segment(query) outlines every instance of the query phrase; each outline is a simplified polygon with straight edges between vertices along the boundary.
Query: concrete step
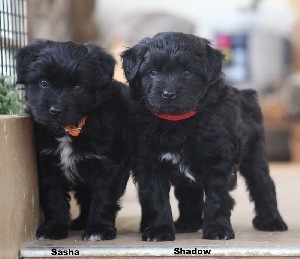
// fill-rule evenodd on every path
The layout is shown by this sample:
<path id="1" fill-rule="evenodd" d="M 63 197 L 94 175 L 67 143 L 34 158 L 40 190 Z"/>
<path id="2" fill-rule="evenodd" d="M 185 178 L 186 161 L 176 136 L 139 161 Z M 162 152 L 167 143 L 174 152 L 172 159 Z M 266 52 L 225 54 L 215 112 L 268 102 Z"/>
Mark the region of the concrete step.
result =
<path id="1" fill-rule="evenodd" d="M 142 256 L 149 257 L 154 256 L 169 257 L 181 255 L 189 256 L 189 254 L 176 254 L 177 251 L 189 253 L 189 251 L 198 255 L 214 258 L 220 256 L 232 258 L 233 257 L 271 257 L 300 258 L 300 164 L 272 164 L 271 167 L 272 176 L 276 184 L 278 196 L 278 202 L 279 208 L 283 217 L 289 226 L 289 230 L 285 232 L 266 232 L 258 231 L 253 229 L 251 223 L 253 216 L 253 206 L 249 201 L 244 182 L 240 176 L 239 179 L 238 188 L 232 194 L 235 199 L 237 204 L 233 212 L 232 219 L 232 224 L 237 237 L 233 240 L 220 241 L 216 240 L 203 240 L 201 230 L 199 233 L 183 234 L 177 234 L 175 242 L 143 242 L 138 231 L 138 227 L 140 215 L 140 210 L 136 196 L 136 192 L 132 182 L 129 185 L 123 203 L 123 208 L 120 213 L 117 222 L 117 227 L 119 231 L 117 239 L 109 241 L 89 242 L 81 240 L 81 232 L 71 232 L 70 237 L 64 240 L 56 241 L 45 240 L 41 241 L 33 240 L 23 245 L 20 251 L 20 258 L 45 258 L 58 257 L 59 251 L 67 253 L 61 257 L 68 258 L 125 257 L 137 257 Z M 174 218 L 177 218 L 178 214 L 176 200 L 172 194 L 171 201 Z"/>
<path id="2" fill-rule="evenodd" d="M 129 232 L 120 232 L 116 240 L 99 242 L 92 242 L 82 241 L 79 233 L 73 232 L 69 238 L 62 241 L 32 241 L 28 243 L 21 249 L 20 256 L 23 258 L 42 258 L 57 255 L 63 250 L 73 259 L 78 252 L 79 257 L 115 257 L 119 256 L 123 257 L 154 256 L 166 256 L 164 257 L 176 256 L 178 251 L 183 253 L 183 250 L 191 250 L 191 252 L 203 255 L 217 257 L 217 256 L 238 257 L 256 257 L 277 256 L 300 257 L 299 230 L 290 230 L 288 234 L 284 233 L 271 233 L 255 231 L 250 229 L 242 229 L 238 228 L 236 231 L 236 240 L 216 241 L 204 240 L 200 238 L 201 233 L 185 234 L 177 234 L 175 242 L 162 242 L 158 243 L 141 241 L 140 234 Z M 184 252 L 189 254 L 189 251 Z M 207 254 L 208 250 L 210 254 Z"/>

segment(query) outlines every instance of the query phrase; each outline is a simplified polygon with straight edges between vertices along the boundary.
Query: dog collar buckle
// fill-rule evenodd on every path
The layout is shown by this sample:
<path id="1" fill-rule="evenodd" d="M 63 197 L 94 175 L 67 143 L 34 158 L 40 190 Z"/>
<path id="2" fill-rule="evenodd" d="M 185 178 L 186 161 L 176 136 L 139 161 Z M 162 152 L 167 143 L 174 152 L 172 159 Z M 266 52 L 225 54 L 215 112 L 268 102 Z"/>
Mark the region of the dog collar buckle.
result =
<path id="1" fill-rule="evenodd" d="M 82 131 L 83 127 L 84 126 L 86 122 L 86 118 L 88 117 L 85 116 L 79 121 L 78 126 L 69 125 L 65 126 L 63 126 L 63 128 L 65 131 L 65 132 L 74 137 L 75 137 L 79 136 Z"/>

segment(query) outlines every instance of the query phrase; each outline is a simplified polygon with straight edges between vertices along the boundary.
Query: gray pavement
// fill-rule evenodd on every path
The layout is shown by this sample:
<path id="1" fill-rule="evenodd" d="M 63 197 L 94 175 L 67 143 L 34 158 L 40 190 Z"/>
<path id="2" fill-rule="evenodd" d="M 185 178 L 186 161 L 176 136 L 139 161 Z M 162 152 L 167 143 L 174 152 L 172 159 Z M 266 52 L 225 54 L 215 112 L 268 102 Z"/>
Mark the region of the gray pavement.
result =
<path id="1" fill-rule="evenodd" d="M 300 257 L 300 164 L 271 164 L 271 172 L 277 188 L 279 210 L 289 226 L 289 230 L 285 232 L 265 232 L 254 230 L 251 223 L 253 216 L 253 206 L 249 201 L 244 182 L 240 175 L 238 182 L 238 188 L 231 193 L 237 202 L 232 215 L 232 224 L 237 237 L 233 240 L 202 240 L 202 232 L 187 234 L 177 234 L 174 242 L 143 242 L 138 231 L 138 226 L 140 215 L 140 208 L 137 199 L 136 191 L 131 180 L 125 196 L 123 199 L 123 208 L 119 214 L 117 222 L 119 233 L 117 239 L 109 241 L 92 242 L 82 241 L 79 232 L 72 232 L 69 238 L 61 241 L 30 241 L 23 246 L 20 252 L 20 256 L 24 258 L 50 258 L 53 252 L 52 249 L 56 249 L 56 253 L 64 250 L 68 252 L 70 258 L 119 257 L 130 257 L 130 258 L 142 256 L 148 257 L 157 256 L 163 257 L 182 256 L 189 256 L 189 252 L 196 256 L 205 256 L 213 258 L 221 256 L 230 258 L 249 257 L 271 257 L 275 256 L 288 258 L 293 257 L 295 258 Z M 177 204 L 173 194 L 172 193 L 171 200 L 174 219 L 178 217 Z M 70 253 L 78 250 L 79 256 Z M 73 215 L 77 211 L 73 209 Z"/>

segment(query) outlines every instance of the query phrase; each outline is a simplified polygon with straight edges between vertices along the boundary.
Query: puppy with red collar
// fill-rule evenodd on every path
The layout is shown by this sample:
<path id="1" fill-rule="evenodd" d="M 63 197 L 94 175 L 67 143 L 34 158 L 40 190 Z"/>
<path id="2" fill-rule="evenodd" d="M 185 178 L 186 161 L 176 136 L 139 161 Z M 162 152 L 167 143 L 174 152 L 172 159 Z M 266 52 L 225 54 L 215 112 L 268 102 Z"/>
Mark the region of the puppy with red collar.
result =
<path id="1" fill-rule="evenodd" d="M 124 71 L 130 86 L 131 96 L 134 102 L 131 121 L 133 174 L 138 186 L 139 198 L 142 209 L 141 229 L 143 241 L 166 241 L 175 239 L 175 232 L 194 232 L 202 228 L 204 239 L 231 239 L 235 237 L 230 218 L 234 202 L 229 192 L 235 187 L 237 169 L 245 177 L 251 197 L 255 204 L 256 215 L 252 222 L 256 229 L 268 231 L 281 231 L 288 230 L 278 211 L 274 184 L 269 174 L 268 164 L 265 149 L 262 116 L 256 97 L 255 91 L 250 90 L 240 91 L 227 84 L 223 78 L 221 69 L 223 56 L 221 52 L 213 48 L 208 40 L 191 35 L 171 32 L 158 34 L 151 38 L 145 38 L 122 54 Z M 175 187 L 175 195 L 179 203 L 180 216 L 174 225 L 169 200 L 169 191 L 172 183 Z"/>

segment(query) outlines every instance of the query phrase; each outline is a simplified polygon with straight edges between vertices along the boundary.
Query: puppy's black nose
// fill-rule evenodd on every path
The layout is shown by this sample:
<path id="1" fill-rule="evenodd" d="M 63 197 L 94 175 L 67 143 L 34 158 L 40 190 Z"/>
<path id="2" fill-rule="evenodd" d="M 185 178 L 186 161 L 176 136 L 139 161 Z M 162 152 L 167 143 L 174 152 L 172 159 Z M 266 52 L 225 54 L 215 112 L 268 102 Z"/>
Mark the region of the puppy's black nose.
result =
<path id="1" fill-rule="evenodd" d="M 54 106 L 51 106 L 49 110 L 49 112 L 53 115 L 58 116 L 62 114 L 62 109 Z"/>
<path id="2" fill-rule="evenodd" d="M 174 99 L 176 96 L 176 92 L 166 91 L 165 89 L 162 94 L 163 98 L 168 99 Z"/>

